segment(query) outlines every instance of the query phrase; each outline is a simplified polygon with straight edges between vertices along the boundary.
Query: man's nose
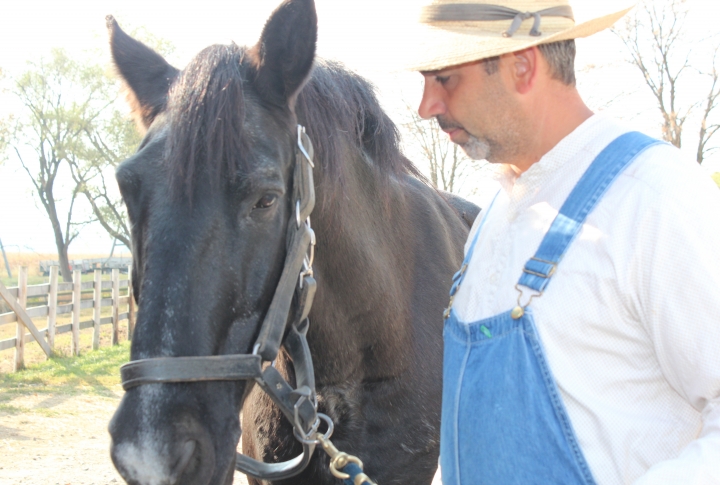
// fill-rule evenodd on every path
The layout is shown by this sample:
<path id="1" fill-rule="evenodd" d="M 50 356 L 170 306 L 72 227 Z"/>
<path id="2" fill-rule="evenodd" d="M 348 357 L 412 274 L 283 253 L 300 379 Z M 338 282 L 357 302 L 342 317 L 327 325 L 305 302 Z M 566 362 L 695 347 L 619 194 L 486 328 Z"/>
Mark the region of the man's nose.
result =
<path id="1" fill-rule="evenodd" d="M 446 107 L 443 99 L 439 92 L 433 85 L 433 81 L 431 80 L 425 79 L 423 94 L 420 104 L 418 108 L 418 113 L 422 119 L 428 119 L 440 115 L 446 114 Z"/>

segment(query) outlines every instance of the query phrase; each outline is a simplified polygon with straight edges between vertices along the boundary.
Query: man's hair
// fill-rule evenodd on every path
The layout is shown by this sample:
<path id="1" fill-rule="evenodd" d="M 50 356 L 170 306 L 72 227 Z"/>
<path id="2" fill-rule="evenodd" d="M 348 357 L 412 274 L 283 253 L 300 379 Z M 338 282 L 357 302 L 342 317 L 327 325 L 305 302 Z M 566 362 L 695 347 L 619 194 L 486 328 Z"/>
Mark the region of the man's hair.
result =
<path id="1" fill-rule="evenodd" d="M 543 44 L 537 46 L 540 51 L 548 63 L 552 80 L 556 79 L 569 86 L 575 86 L 576 82 L 574 66 L 574 61 L 576 53 L 576 47 L 574 38 L 567 40 Z M 491 75 L 498 71 L 499 63 L 499 56 L 483 59 L 484 68 L 487 74 Z"/>

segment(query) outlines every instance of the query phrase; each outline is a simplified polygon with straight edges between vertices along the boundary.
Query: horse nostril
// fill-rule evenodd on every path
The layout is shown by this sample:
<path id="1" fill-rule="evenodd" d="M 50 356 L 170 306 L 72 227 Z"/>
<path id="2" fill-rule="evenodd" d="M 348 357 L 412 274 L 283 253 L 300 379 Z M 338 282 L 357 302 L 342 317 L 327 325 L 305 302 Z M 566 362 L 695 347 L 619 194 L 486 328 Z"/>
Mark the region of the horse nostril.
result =
<path id="1" fill-rule="evenodd" d="M 182 475 L 194 454 L 197 442 L 193 440 L 187 440 L 182 447 L 182 453 L 171 475 L 172 477 L 172 483 L 176 483 Z"/>

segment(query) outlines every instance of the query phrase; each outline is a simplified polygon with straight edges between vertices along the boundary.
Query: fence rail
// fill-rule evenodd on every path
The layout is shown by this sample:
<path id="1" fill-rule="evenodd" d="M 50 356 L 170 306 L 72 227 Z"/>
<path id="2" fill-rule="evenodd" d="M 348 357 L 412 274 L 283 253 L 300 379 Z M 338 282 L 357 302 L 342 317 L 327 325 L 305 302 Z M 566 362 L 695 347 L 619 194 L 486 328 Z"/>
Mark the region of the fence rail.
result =
<path id="1" fill-rule="evenodd" d="M 100 340 L 100 326 L 105 325 L 112 325 L 112 344 L 118 344 L 119 322 L 127 321 L 129 339 L 134 329 L 135 315 L 134 301 L 131 296 L 131 268 L 128 268 L 128 278 L 121 280 L 119 269 L 113 269 L 110 281 L 102 281 L 102 269 L 95 269 L 93 281 L 82 282 L 80 269 L 73 270 L 73 282 L 58 283 L 58 267 L 53 265 L 50 269 L 49 283 L 34 285 L 27 285 L 27 267 L 21 267 L 18 276 L 18 286 L 7 288 L 0 282 L 0 301 L 4 299 L 11 308 L 10 312 L 0 314 L 0 326 L 16 324 L 16 337 L 0 341 L 0 351 L 15 348 L 15 370 L 23 369 L 25 343 L 37 341 L 49 357 L 54 350 L 55 335 L 72 332 L 71 351 L 74 356 L 79 354 L 79 333 L 82 329 L 93 328 L 93 349 L 98 349 Z M 47 297 L 46 304 L 28 308 L 28 298 Z M 40 329 L 36 328 L 31 318 L 47 317 L 47 327 Z M 71 323 L 61 325 L 57 325 L 57 315 L 71 314 Z M 93 308 L 92 319 L 80 321 L 80 310 Z M 111 308 L 111 316 L 101 316 L 103 308 Z M 103 298 L 103 290 L 110 290 L 111 298 Z M 89 298 L 83 299 L 83 295 L 91 294 Z M 63 303 L 69 299 L 71 303 Z"/>

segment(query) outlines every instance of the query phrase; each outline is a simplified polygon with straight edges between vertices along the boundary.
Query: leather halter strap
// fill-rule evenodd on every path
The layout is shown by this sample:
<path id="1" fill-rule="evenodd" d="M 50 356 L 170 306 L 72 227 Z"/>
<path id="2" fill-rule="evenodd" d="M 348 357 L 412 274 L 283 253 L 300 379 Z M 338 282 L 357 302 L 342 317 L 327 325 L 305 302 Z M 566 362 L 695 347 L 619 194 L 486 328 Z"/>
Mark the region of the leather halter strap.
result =
<path id="1" fill-rule="evenodd" d="M 261 376 L 261 357 L 257 355 L 229 355 L 225 356 L 171 357 L 145 359 L 129 362 L 121 367 L 122 386 L 126 390 L 144 384 L 152 383 L 191 382 L 214 380 L 233 380 L 254 379 Z"/>

